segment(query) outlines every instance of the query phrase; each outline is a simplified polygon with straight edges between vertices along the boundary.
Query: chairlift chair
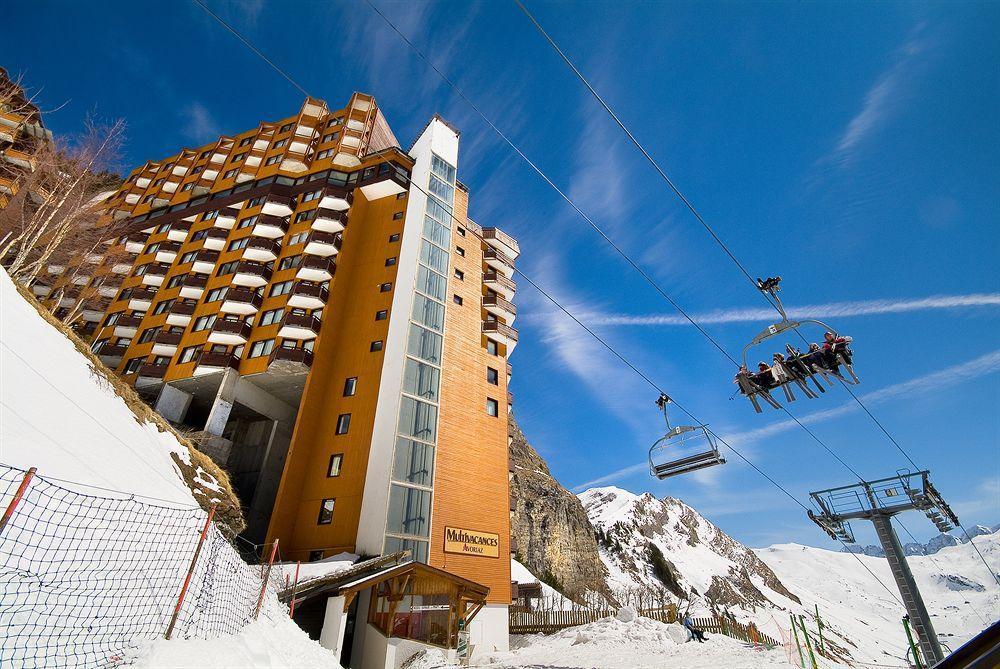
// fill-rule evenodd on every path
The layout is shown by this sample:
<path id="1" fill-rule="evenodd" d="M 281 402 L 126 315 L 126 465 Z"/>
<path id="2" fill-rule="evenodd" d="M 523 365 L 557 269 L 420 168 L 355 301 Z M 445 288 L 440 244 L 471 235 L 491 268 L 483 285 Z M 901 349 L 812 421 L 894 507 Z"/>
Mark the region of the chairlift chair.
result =
<path id="1" fill-rule="evenodd" d="M 715 438 L 704 425 L 671 427 L 666 406 L 671 400 L 665 395 L 661 395 L 656 404 L 663 412 L 667 430 L 666 434 L 654 443 L 649 452 L 650 474 L 661 480 L 678 475 L 690 473 L 708 467 L 725 464 L 726 460 L 719 452 Z M 679 458 L 668 457 L 667 450 L 675 451 L 696 446 L 698 450 L 696 454 Z"/>
<path id="2" fill-rule="evenodd" d="M 849 347 L 845 347 L 846 357 L 843 351 L 837 353 L 837 370 L 830 369 L 811 360 L 808 351 L 804 354 L 787 343 L 785 348 L 788 358 L 773 361 L 772 370 L 773 385 L 765 386 L 760 384 L 749 371 L 747 358 L 750 350 L 768 340 L 790 331 L 795 331 L 807 324 L 817 325 L 837 336 L 836 332 L 830 325 L 815 319 L 789 320 L 779 296 L 781 276 L 764 280 L 758 279 L 757 283 L 759 291 L 771 296 L 782 318 L 780 322 L 770 325 L 754 337 L 743 349 L 741 367 L 735 378 L 742 394 L 746 395 L 757 413 L 762 413 L 761 399 L 777 410 L 782 406 L 770 392 L 780 387 L 787 403 L 797 400 L 792 387 L 798 387 L 808 399 L 814 399 L 826 390 L 821 380 L 832 387 L 833 383 L 829 376 L 835 376 L 845 383 L 854 384 L 861 383 L 848 359 L 851 355 Z M 849 378 L 839 373 L 841 368 L 847 371 Z M 811 380 L 815 387 L 809 385 Z"/>

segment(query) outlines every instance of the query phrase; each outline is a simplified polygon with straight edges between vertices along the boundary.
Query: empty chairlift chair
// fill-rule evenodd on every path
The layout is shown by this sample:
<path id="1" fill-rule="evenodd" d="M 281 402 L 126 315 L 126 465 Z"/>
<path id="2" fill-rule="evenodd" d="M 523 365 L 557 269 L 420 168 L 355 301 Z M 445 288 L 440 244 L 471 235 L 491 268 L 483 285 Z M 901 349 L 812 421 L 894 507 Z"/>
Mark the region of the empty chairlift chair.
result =
<path id="1" fill-rule="evenodd" d="M 650 473 L 660 480 L 718 465 L 725 464 L 725 458 L 719 453 L 716 440 L 704 425 L 670 427 L 667 405 L 671 400 L 665 395 L 661 395 L 656 404 L 663 412 L 668 432 L 653 444 L 649 451 Z"/>

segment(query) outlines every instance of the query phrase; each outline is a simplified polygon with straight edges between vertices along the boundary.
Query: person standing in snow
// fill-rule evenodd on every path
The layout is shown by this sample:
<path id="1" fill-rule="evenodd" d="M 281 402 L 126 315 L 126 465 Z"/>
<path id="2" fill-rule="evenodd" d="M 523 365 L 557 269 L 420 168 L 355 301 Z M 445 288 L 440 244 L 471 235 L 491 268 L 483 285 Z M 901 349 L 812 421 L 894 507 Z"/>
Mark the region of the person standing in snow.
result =
<path id="1" fill-rule="evenodd" d="M 686 614 L 683 621 L 683 625 L 695 640 L 696 639 L 702 644 L 707 638 L 704 633 L 704 631 L 694 627 L 692 619 Z"/>

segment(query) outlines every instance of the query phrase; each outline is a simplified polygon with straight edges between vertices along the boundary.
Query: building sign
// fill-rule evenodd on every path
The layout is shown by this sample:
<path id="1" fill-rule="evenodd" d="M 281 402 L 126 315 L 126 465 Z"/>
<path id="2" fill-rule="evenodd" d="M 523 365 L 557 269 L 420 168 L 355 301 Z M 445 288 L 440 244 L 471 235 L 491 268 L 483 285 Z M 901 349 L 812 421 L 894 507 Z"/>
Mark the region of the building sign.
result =
<path id="1" fill-rule="evenodd" d="M 499 558 L 499 535 L 495 534 L 450 527 L 446 527 L 444 549 L 445 553 L 452 553 Z"/>

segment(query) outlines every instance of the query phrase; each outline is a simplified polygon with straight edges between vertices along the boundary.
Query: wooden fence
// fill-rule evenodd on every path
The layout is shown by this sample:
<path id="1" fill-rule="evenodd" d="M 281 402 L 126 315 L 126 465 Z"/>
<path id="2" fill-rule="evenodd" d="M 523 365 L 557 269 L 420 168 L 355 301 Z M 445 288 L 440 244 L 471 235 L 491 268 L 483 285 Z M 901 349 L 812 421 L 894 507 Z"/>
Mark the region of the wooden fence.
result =
<path id="1" fill-rule="evenodd" d="M 509 611 L 510 634 L 550 634 L 566 628 L 590 623 L 616 615 L 617 611 L 610 609 L 587 609 L 558 611 L 530 611 L 517 607 L 511 607 Z M 744 624 L 725 618 L 695 618 L 691 620 L 695 628 L 704 630 L 709 633 L 723 634 L 748 643 L 776 646 L 781 645 L 771 637 L 760 632 L 753 623 Z M 677 621 L 676 607 L 669 606 L 664 608 L 638 610 L 638 614 L 669 624 Z"/>

